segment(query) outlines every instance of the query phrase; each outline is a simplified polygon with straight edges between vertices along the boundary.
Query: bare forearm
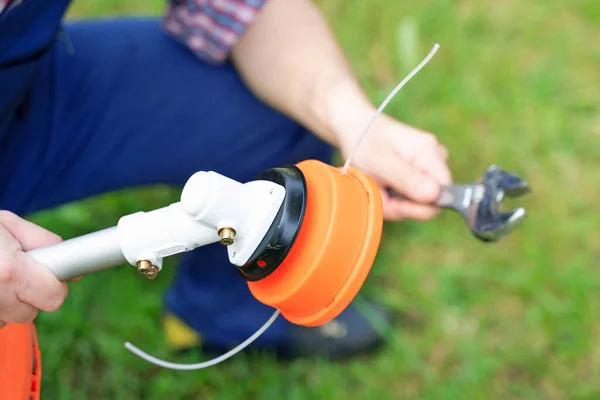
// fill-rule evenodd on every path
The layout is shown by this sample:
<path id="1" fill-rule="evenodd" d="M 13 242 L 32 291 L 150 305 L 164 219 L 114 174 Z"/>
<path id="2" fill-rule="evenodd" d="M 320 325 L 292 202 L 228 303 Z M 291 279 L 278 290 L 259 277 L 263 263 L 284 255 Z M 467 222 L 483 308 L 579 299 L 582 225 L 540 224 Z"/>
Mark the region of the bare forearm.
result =
<path id="1" fill-rule="evenodd" d="M 319 9 L 310 0 L 269 0 L 265 8 L 242 39 L 233 49 L 232 58 L 244 80 L 254 93 L 267 103 L 297 120 L 316 134 L 333 145 L 340 146 L 340 135 L 356 136 L 356 132 L 345 132 L 350 129 L 349 118 L 363 121 L 372 108 L 354 76 L 352 70 Z"/>

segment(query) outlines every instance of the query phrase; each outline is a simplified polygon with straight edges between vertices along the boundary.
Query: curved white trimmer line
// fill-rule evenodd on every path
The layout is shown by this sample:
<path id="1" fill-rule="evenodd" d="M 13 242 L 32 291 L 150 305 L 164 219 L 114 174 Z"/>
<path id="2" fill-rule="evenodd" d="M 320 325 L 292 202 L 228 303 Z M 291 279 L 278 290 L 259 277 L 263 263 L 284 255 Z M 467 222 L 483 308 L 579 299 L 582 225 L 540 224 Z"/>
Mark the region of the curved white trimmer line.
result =
<path id="1" fill-rule="evenodd" d="M 184 364 L 174 363 L 162 360 L 148 354 L 138 348 L 129 342 L 125 342 L 125 347 L 130 351 L 139 357 L 157 366 L 169 369 L 178 370 L 196 370 L 210 367 L 222 362 L 236 354 L 248 346 L 264 333 L 272 324 L 279 315 L 280 311 L 276 310 L 269 320 L 251 336 L 243 342 L 231 350 L 216 358 L 203 362 L 192 364 Z M 440 45 L 435 44 L 433 48 L 420 64 L 411 71 L 394 89 L 383 102 L 369 122 L 366 128 L 359 138 L 359 140 L 351 154 L 346 161 L 341 173 L 346 173 L 351 161 L 371 127 L 376 119 L 391 100 L 406 83 L 427 64 L 437 51 Z"/>
<path id="2" fill-rule="evenodd" d="M 279 315 L 280 311 L 276 310 L 269 320 L 251 336 L 243 342 L 231 350 L 216 358 L 203 362 L 192 364 L 181 364 L 165 361 L 152 356 L 144 352 L 127 341 L 124 346 L 130 351 L 139 357 L 153 364 L 164 368 L 176 370 L 196 370 L 211 367 L 231 357 L 239 352 L 249 345 L 254 341 L 268 329 Z"/>
<path id="3" fill-rule="evenodd" d="M 341 172 L 346 173 L 350 165 L 351 161 L 360 147 L 364 138 L 365 138 L 371 127 L 377 118 L 382 112 L 387 105 L 403 86 L 427 64 L 435 54 L 439 48 L 439 44 L 435 44 L 433 48 L 427 56 L 422 60 L 420 64 L 411 71 L 395 88 L 387 97 L 377 110 L 367 125 L 350 155 L 344 165 Z"/>

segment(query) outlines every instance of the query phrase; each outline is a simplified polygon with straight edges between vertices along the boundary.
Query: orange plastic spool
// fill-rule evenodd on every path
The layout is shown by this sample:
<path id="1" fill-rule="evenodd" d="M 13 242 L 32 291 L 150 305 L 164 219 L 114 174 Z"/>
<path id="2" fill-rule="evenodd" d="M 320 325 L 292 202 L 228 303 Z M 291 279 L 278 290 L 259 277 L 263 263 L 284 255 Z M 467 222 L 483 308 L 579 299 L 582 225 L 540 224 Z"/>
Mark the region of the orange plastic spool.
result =
<path id="1" fill-rule="evenodd" d="M 9 324 L 0 330 L 0 398 L 3 400 L 40 400 L 41 371 L 41 360 L 36 331 L 35 327 L 33 323 L 25 324 Z"/>
<path id="2" fill-rule="evenodd" d="M 303 223 L 291 250 L 281 265 L 265 279 L 248 283 L 253 296 L 262 303 L 280 310 L 282 316 L 294 324 L 306 326 L 319 326 L 335 318 L 349 305 L 363 285 L 370 271 L 380 244 L 383 222 L 382 200 L 379 188 L 372 178 L 351 167 L 345 173 L 340 169 L 315 160 L 306 160 L 295 165 L 304 173 L 307 187 L 307 203 Z"/>

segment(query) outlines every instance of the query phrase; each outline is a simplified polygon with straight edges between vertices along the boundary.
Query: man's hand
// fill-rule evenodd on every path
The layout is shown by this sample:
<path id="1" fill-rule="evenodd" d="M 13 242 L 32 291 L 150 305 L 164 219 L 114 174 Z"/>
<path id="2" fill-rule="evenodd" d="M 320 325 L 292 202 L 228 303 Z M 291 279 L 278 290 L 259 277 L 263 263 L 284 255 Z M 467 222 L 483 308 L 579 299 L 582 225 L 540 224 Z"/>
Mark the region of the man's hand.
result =
<path id="1" fill-rule="evenodd" d="M 59 281 L 49 269 L 24 252 L 56 243 L 62 240 L 59 236 L 19 217 L 11 212 L 0 210 L 0 328 L 7 323 L 23 323 L 33 321 L 40 310 L 51 312 L 57 310 L 63 303 L 68 292 L 67 284 Z"/>
<path id="2" fill-rule="evenodd" d="M 428 205 L 438 197 L 441 184 L 450 184 L 452 180 L 451 173 L 447 165 L 448 151 L 433 134 L 425 132 L 404 124 L 382 113 L 371 127 L 354 157 L 351 165 L 373 177 L 380 186 L 384 208 L 384 217 L 389 220 L 412 219 L 422 221 L 432 219 L 440 210 Z M 352 117 L 346 119 L 338 135 L 341 151 L 345 159 L 349 156 L 356 146 L 359 134 L 363 132 L 367 121 L 374 113 L 374 109 L 363 107 L 353 115 L 363 115 L 363 123 Z M 385 188 L 392 188 L 407 199 L 390 198 Z M 351 107 L 346 115 L 352 115 Z"/>
<path id="3" fill-rule="evenodd" d="M 233 49 L 232 60 L 252 92 L 267 103 L 301 123 L 325 141 L 340 149 L 345 157 L 349 155 L 375 110 L 360 85 L 320 9 L 311 0 L 269 0 L 256 20 Z M 402 219 L 429 220 L 437 213 L 437 209 L 420 204 L 434 201 L 439 193 L 439 184 L 449 183 L 451 179 L 446 163 L 448 153 L 432 134 L 423 132 L 382 115 L 372 127 L 352 165 L 376 179 L 381 186 L 386 219 Z M 391 199 L 384 190 L 389 186 L 412 201 Z"/>

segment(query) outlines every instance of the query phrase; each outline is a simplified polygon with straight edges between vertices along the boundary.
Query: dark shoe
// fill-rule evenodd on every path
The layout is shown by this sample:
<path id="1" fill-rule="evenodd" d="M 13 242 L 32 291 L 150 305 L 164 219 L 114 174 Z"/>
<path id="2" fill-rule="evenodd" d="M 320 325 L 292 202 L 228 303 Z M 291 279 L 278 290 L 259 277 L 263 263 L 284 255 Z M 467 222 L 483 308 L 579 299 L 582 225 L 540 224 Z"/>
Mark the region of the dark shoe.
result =
<path id="1" fill-rule="evenodd" d="M 266 351 L 275 355 L 278 359 L 290 361 L 294 359 L 310 357 L 317 358 L 326 358 L 330 360 L 343 360 L 374 351 L 384 344 L 385 340 L 379 329 L 374 327 L 371 320 L 378 326 L 382 323 L 389 326 L 393 323 L 391 314 L 381 305 L 369 303 L 358 308 L 353 304 L 335 319 L 324 325 L 312 328 L 293 325 L 288 336 L 275 346 L 267 348 L 263 346 L 251 345 L 241 352 Z M 180 351 L 188 351 L 192 349 L 197 349 L 205 353 L 220 355 L 234 347 L 203 342 L 200 334 L 194 331 L 182 321 L 171 314 L 167 314 L 163 320 L 163 324 L 168 343 L 172 349 Z"/>
<path id="2" fill-rule="evenodd" d="M 343 360 L 375 351 L 386 341 L 381 332 L 373 326 L 370 319 L 375 319 L 376 324 L 383 322 L 387 325 L 392 325 L 392 316 L 383 306 L 370 303 L 363 310 L 351 305 L 337 318 L 322 326 L 311 328 L 300 326 L 293 326 L 290 333 L 284 356 L 293 358 L 304 357 L 323 357 L 333 360 Z M 367 318 L 363 315 L 368 312 Z"/>

